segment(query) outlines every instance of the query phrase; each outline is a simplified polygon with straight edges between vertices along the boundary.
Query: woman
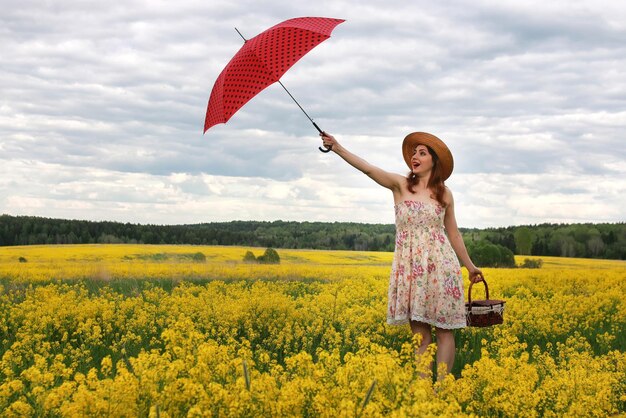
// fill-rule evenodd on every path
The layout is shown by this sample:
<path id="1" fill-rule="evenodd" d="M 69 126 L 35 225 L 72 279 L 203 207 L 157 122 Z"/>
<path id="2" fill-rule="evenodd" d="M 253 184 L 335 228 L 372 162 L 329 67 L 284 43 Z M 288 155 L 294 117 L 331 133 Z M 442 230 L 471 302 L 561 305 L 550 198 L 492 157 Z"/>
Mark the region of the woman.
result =
<path id="1" fill-rule="evenodd" d="M 466 327 L 466 322 L 463 284 L 459 258 L 467 269 L 472 282 L 482 281 L 482 273 L 471 261 L 456 223 L 452 193 L 443 183 L 451 175 L 453 167 L 453 157 L 445 143 L 435 136 L 427 133 L 415 132 L 406 136 L 402 146 L 403 156 L 410 169 L 408 176 L 387 172 L 371 164 L 347 150 L 331 135 L 324 133 L 320 134 L 324 144 L 347 162 L 393 193 L 396 222 L 396 243 L 388 293 L 387 323 L 393 325 L 409 323 L 413 333 L 421 334 L 421 343 L 417 350 L 417 354 L 422 354 L 432 342 L 431 327 L 435 328 L 437 347 L 436 364 L 445 363 L 448 374 L 452 370 L 455 354 L 454 329 Z"/>

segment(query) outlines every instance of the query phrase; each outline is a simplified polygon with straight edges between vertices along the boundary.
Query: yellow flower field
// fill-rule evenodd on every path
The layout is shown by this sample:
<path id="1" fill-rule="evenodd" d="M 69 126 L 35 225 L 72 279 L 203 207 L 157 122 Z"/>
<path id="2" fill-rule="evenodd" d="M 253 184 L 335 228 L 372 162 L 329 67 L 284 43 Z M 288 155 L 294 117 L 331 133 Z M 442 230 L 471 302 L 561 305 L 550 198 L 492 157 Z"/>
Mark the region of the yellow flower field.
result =
<path id="1" fill-rule="evenodd" d="M 392 417 L 435 416 L 616 416 L 626 411 L 626 264 L 622 261 L 572 259 L 544 257 L 541 269 L 484 269 L 492 297 L 506 299 L 505 324 L 487 329 L 467 328 L 457 333 L 457 357 L 452 374 L 440 383 L 423 376 L 432 355 L 416 359 L 409 327 L 391 327 L 385 323 L 387 282 L 393 254 L 376 252 L 279 250 L 281 265 L 243 264 L 246 250 L 261 256 L 263 248 L 200 246 L 79 245 L 69 246 L 0 247 L 0 416 L 161 416 L 250 416 Z"/>

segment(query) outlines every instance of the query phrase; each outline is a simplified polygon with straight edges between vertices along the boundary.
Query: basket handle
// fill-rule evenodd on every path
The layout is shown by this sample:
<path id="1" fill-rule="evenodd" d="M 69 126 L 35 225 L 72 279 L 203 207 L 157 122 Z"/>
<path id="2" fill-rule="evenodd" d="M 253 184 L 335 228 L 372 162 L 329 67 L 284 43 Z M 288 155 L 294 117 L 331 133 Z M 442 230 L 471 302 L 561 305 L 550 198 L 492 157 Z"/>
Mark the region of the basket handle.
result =
<path id="1" fill-rule="evenodd" d="M 470 285 L 468 291 L 468 302 L 470 306 L 472 302 L 472 300 L 471 293 L 473 284 L 475 283 L 482 282 L 484 283 L 486 295 L 486 299 L 489 300 L 489 291 L 487 283 L 485 279 L 481 276 L 482 279 L 480 281 L 474 282 L 470 282 Z"/>

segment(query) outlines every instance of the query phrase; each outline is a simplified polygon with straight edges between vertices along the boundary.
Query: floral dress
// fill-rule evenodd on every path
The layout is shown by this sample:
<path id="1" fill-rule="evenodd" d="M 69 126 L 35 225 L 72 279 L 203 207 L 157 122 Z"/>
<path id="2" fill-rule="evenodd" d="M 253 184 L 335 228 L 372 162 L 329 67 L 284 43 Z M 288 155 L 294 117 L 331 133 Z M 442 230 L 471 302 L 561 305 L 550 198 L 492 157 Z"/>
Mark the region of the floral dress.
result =
<path id="1" fill-rule="evenodd" d="M 466 324 L 463 282 L 459 261 L 444 232 L 444 219 L 445 211 L 437 202 L 431 201 L 426 202 L 407 200 L 395 205 L 396 227 L 396 242 L 388 293 L 387 323 L 393 325 L 401 325 L 413 320 L 430 324 L 445 329 L 464 328 Z"/>

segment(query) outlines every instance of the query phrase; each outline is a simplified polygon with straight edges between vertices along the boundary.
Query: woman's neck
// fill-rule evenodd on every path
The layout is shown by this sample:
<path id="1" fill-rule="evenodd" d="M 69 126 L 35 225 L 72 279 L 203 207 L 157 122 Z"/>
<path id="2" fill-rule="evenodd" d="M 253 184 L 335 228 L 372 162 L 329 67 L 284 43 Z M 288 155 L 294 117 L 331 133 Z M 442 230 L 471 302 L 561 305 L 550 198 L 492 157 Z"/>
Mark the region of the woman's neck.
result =
<path id="1" fill-rule="evenodd" d="M 425 176 L 418 176 L 417 179 L 418 180 L 415 186 L 416 189 L 423 190 L 427 190 L 428 188 L 428 184 L 430 176 L 430 174 L 429 174 Z"/>

